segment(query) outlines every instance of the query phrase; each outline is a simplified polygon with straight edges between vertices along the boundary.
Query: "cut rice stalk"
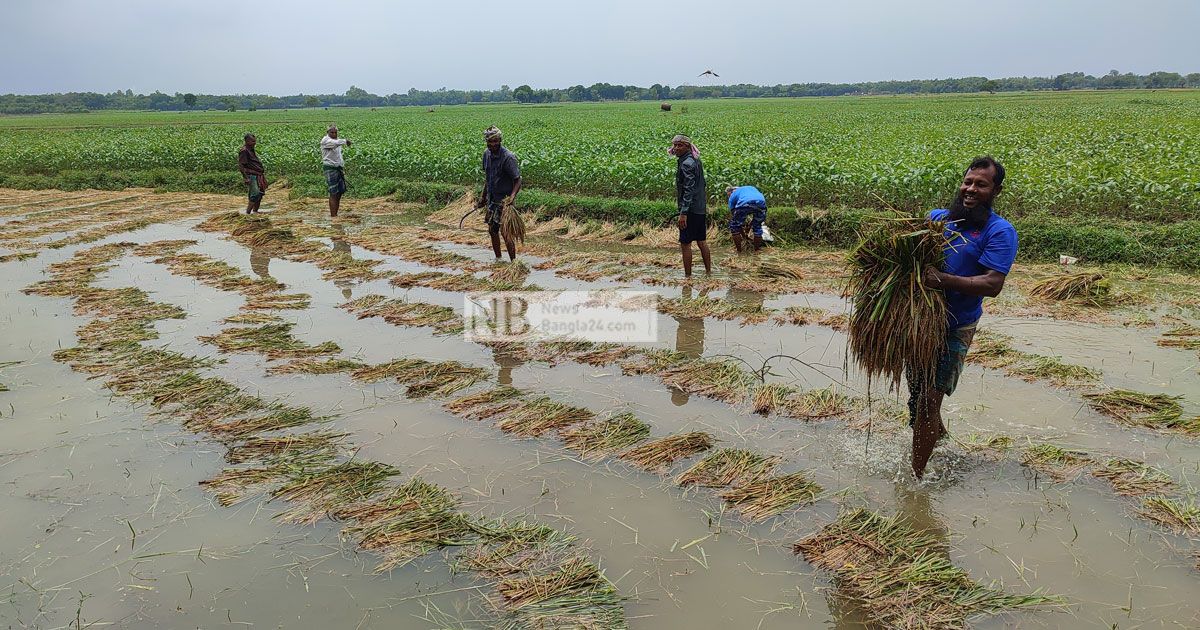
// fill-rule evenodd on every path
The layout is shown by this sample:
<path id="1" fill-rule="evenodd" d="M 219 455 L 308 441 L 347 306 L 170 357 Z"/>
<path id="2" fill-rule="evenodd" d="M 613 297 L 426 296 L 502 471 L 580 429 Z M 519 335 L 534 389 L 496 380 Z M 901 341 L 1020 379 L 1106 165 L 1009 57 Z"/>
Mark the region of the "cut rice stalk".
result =
<path id="1" fill-rule="evenodd" d="M 950 563 L 936 537 L 913 529 L 897 517 L 885 517 L 861 508 L 841 513 L 838 520 L 796 544 L 793 550 L 814 565 L 833 572 L 838 594 L 860 607 L 871 624 L 889 628 L 964 628 L 968 619 L 981 614 L 996 614 L 1015 609 L 1063 605 L 1063 599 L 1038 592 L 1028 595 L 1011 595 L 991 586 L 983 586 L 972 580 L 966 572 Z"/>
<path id="2" fill-rule="evenodd" d="M 297 359 L 284 364 L 270 367 L 267 371 L 268 374 L 304 374 L 323 375 L 344 372 L 349 372 L 363 368 L 365 365 L 359 361 L 340 359 L 319 360 L 315 359 Z"/>
<path id="3" fill-rule="evenodd" d="M 643 443 L 621 454 L 619 457 L 647 471 L 662 471 L 677 461 L 711 449 L 715 441 L 709 434 L 702 432 L 691 432 L 667 437 Z"/>
<path id="4" fill-rule="evenodd" d="M 731 448 L 722 448 L 710 454 L 695 464 L 676 478 L 676 483 L 683 486 L 694 485 L 713 488 L 744 485 L 768 475 L 781 460 L 778 456 L 764 456 L 747 450 Z"/>
<path id="5" fill-rule="evenodd" d="M 816 420 L 846 415 L 853 410 L 855 401 L 832 386 L 826 388 L 810 390 L 797 397 L 793 394 L 787 397 L 781 406 L 784 414 L 791 417 Z"/>
<path id="6" fill-rule="evenodd" d="M 556 402 L 546 397 L 540 397 L 529 401 L 525 401 L 503 416 L 495 425 L 502 431 L 524 437 L 538 437 L 552 430 L 559 430 L 594 418 L 594 414 L 589 410 Z"/>
<path id="7" fill-rule="evenodd" d="M 661 373 L 662 380 L 667 385 L 687 393 L 704 396 L 728 403 L 740 402 L 747 394 L 756 381 L 752 376 L 743 371 L 737 364 L 730 360 L 719 360 L 697 359 L 675 367 L 670 367 Z"/>
<path id="8" fill-rule="evenodd" d="M 1115 419 L 1120 423 L 1132 426 L 1139 426 L 1191 435 L 1200 435 L 1200 419 L 1195 418 L 1187 419 L 1183 418 L 1182 397 L 1163 394 L 1148 394 L 1130 390 L 1117 389 L 1106 391 L 1085 393 L 1084 397 L 1092 408 Z"/>
<path id="9" fill-rule="evenodd" d="M 1036 471 L 1050 476 L 1055 482 L 1064 482 L 1073 480 L 1085 469 L 1095 462 L 1086 453 L 1066 450 L 1050 444 L 1034 444 L 1027 448 L 1022 455 L 1021 460 L 1023 464 Z"/>
<path id="10" fill-rule="evenodd" d="M 779 514 L 793 506 L 812 503 L 824 490 L 810 479 L 802 470 L 778 476 L 761 478 L 723 492 L 720 495 L 728 504 L 739 509 L 744 516 L 755 521 Z"/>
<path id="11" fill-rule="evenodd" d="M 1176 533 L 1194 536 L 1200 535 L 1200 507 L 1192 500 L 1183 501 L 1161 496 L 1145 499 L 1138 513 L 1144 517 L 1151 520 Z"/>
<path id="12" fill-rule="evenodd" d="M 1161 470 L 1137 461 L 1121 458 L 1114 458 L 1106 461 L 1104 465 L 1093 471 L 1095 477 L 1107 480 L 1118 494 L 1124 496 L 1139 496 L 1174 491 L 1175 485 L 1171 477 Z"/>
<path id="13" fill-rule="evenodd" d="M 351 504 L 365 500 L 381 490 L 385 480 L 400 473 L 397 469 L 383 463 L 350 461 L 317 471 L 293 475 L 290 482 L 272 492 L 270 497 L 297 504 L 275 517 L 284 522 L 311 525 L 331 512 Z"/>
<path id="14" fill-rule="evenodd" d="M 650 434 L 650 427 L 631 413 L 626 412 L 614 415 L 602 421 L 590 422 L 577 427 L 564 430 L 561 435 L 567 447 L 578 452 L 585 460 L 595 460 L 631 447 L 648 438 Z"/>

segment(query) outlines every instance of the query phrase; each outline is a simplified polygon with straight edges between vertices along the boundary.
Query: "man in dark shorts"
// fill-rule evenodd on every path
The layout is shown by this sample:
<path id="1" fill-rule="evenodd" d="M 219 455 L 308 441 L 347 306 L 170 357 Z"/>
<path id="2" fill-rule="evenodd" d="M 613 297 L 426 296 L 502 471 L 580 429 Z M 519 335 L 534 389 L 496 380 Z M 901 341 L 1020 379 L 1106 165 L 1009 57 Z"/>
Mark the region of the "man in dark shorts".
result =
<path id="1" fill-rule="evenodd" d="M 255 151 L 256 138 L 254 134 L 247 133 L 244 137 L 244 144 L 238 155 L 238 167 L 248 188 L 248 204 L 246 210 L 247 214 L 257 213 L 267 187 L 264 168 Z"/>
<path id="2" fill-rule="evenodd" d="M 1001 164 L 989 156 L 974 159 L 965 172 L 957 195 L 950 209 L 933 210 L 929 215 L 932 220 L 947 221 L 946 235 L 950 242 L 943 269 L 927 268 L 922 279 L 926 286 L 944 290 L 948 309 L 948 330 L 944 349 L 933 374 L 924 373 L 910 366 L 908 370 L 910 423 L 913 428 L 913 472 L 920 479 L 937 442 L 947 433 L 941 418 L 941 407 L 944 397 L 954 392 L 981 314 L 983 298 L 999 296 L 1017 254 L 1018 238 L 1015 226 L 992 211 L 993 202 L 1002 189 L 1006 171 Z"/>
<path id="3" fill-rule="evenodd" d="M 688 136 L 676 135 L 673 139 L 669 153 L 677 157 L 676 189 L 677 197 L 679 238 L 685 277 L 691 277 L 692 267 L 692 254 L 691 243 L 696 242 L 701 254 L 707 275 L 711 275 L 712 270 L 710 250 L 706 241 L 707 217 L 706 206 L 707 200 L 704 173 L 698 151 Z"/>
<path id="4" fill-rule="evenodd" d="M 513 202 L 521 187 L 521 178 L 518 157 L 502 145 L 502 132 L 493 125 L 483 132 L 487 147 L 482 156 L 482 168 L 485 175 L 484 191 L 476 208 L 487 206 L 486 217 L 493 251 L 498 262 L 502 260 L 500 245 L 501 235 L 500 230 L 502 214 L 505 204 Z M 516 244 L 506 238 L 504 243 L 510 262 L 516 259 Z"/>
<path id="5" fill-rule="evenodd" d="M 331 217 L 336 217 L 340 208 L 340 199 L 347 189 L 347 185 L 344 173 L 344 160 L 342 154 L 342 146 L 351 147 L 351 141 L 347 139 L 339 139 L 337 127 L 331 125 L 320 142 L 320 147 L 322 154 L 322 169 L 326 180 L 329 197 L 329 208 Z"/>

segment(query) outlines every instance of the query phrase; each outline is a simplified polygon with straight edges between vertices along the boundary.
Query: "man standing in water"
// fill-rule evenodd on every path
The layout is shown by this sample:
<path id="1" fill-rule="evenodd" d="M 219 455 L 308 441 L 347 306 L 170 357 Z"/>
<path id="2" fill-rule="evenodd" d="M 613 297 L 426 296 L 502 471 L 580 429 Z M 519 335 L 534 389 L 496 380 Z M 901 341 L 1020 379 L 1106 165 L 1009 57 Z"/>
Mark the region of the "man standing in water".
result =
<path id="1" fill-rule="evenodd" d="M 247 133 L 244 137 L 244 145 L 240 150 L 238 156 L 238 167 L 248 187 L 248 204 L 246 210 L 247 214 L 257 213 L 267 187 L 264 168 L 255 151 L 256 138 L 254 134 Z"/>
<path id="2" fill-rule="evenodd" d="M 339 139 L 337 126 L 331 125 L 320 142 L 320 146 L 322 154 L 322 168 L 326 180 L 329 197 L 329 208 L 331 217 L 336 217 L 340 208 L 340 200 L 347 188 L 344 172 L 344 160 L 342 154 L 342 146 L 351 147 L 351 141 L 347 139 Z"/>
<path id="3" fill-rule="evenodd" d="M 712 270 L 710 250 L 706 241 L 707 218 L 706 209 L 707 198 L 704 174 L 699 152 L 695 147 L 690 138 L 684 135 L 675 135 L 669 153 L 677 157 L 676 188 L 677 196 L 679 239 L 685 277 L 691 278 L 692 266 L 692 242 L 696 242 L 700 250 L 706 273 L 711 275 Z"/>
<path id="4" fill-rule="evenodd" d="M 489 231 L 492 246 L 497 262 L 502 260 L 500 245 L 501 235 L 501 219 L 505 205 L 513 202 L 521 187 L 520 167 L 517 156 L 502 145 L 502 133 L 498 128 L 492 126 L 483 132 L 487 148 L 483 153 L 482 166 L 485 176 L 484 191 L 475 208 L 487 207 L 485 216 Z M 516 253 L 516 244 L 506 236 L 504 242 L 510 261 L 515 261 Z"/>
<path id="5" fill-rule="evenodd" d="M 993 202 L 1001 191 L 1005 174 L 1004 166 L 988 155 L 974 159 L 965 172 L 952 208 L 931 211 L 929 219 L 948 222 L 945 233 L 950 243 L 943 269 L 926 268 L 923 279 L 926 286 L 944 290 L 948 311 L 948 331 L 943 350 L 933 374 L 922 374 L 912 368 L 908 369 L 910 424 L 913 428 L 913 449 L 912 468 L 918 478 L 922 476 L 936 444 L 947 432 L 940 417 L 943 397 L 952 394 L 956 386 L 980 317 L 983 297 L 997 297 L 1001 292 L 1018 250 L 1018 235 L 1013 225 L 993 211 Z"/>

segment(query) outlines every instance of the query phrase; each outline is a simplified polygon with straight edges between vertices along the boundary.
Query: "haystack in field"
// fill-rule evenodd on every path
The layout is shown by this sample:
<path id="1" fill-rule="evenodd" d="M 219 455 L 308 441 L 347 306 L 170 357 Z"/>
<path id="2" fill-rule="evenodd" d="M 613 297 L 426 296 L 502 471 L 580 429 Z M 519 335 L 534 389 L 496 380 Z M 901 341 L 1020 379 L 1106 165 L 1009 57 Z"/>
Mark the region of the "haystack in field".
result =
<path id="1" fill-rule="evenodd" d="M 1102 273 L 1088 272 L 1060 274 L 1036 283 L 1030 290 L 1031 296 L 1043 299 L 1061 301 L 1077 300 L 1095 303 L 1102 301 L 1110 296 L 1111 288 L 1109 280 Z"/>
<path id="2" fill-rule="evenodd" d="M 848 332 L 850 354 L 871 379 L 882 376 L 897 390 L 907 365 L 931 376 L 944 343 L 947 326 L 947 309 L 942 291 L 924 286 L 922 275 L 926 267 L 941 268 L 948 241 L 945 235 L 945 222 L 895 212 L 872 222 L 860 235 L 860 242 L 849 254 L 850 274 L 842 295 L 852 301 L 853 309 Z"/>

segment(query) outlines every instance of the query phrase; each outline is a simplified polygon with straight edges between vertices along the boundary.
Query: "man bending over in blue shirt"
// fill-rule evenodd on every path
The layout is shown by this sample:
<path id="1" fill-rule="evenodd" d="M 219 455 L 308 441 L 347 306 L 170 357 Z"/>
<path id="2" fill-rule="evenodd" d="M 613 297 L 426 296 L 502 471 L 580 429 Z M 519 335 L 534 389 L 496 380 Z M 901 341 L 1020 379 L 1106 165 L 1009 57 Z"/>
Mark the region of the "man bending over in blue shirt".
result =
<path id="1" fill-rule="evenodd" d="M 1002 189 L 1005 172 L 1004 167 L 989 155 L 974 159 L 965 172 L 957 195 L 950 209 L 932 210 L 930 219 L 948 221 L 945 233 L 950 242 L 943 269 L 926 268 L 923 279 L 926 285 L 944 291 L 948 308 L 949 327 L 945 344 L 934 374 L 924 373 L 910 365 L 908 369 L 910 424 L 913 428 L 912 468 L 917 478 L 921 477 L 937 442 L 947 433 L 941 419 L 942 398 L 952 394 L 956 386 L 982 311 L 982 298 L 999 296 L 1017 254 L 1018 236 L 1013 224 L 993 212 L 993 202 Z"/>
<path id="2" fill-rule="evenodd" d="M 726 188 L 726 193 L 731 216 L 729 227 L 735 248 L 740 253 L 752 249 L 756 251 L 763 246 L 763 224 L 765 220 L 767 207 L 765 197 L 755 186 L 745 186 L 735 187 L 731 186 Z M 745 226 L 748 219 L 753 236 L 752 244 L 746 242 Z"/>

